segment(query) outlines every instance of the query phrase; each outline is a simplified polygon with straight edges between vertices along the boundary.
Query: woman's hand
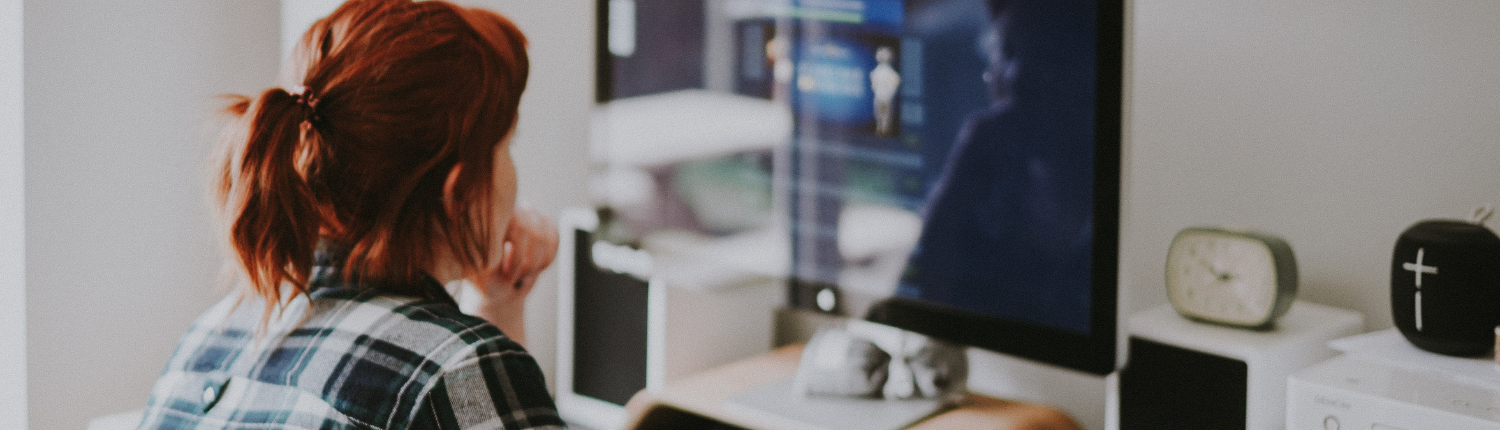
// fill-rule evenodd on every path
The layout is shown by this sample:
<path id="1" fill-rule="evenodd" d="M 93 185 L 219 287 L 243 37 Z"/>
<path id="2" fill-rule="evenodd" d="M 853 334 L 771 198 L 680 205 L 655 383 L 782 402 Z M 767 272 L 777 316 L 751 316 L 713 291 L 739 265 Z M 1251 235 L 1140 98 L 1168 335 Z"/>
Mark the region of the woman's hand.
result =
<path id="1" fill-rule="evenodd" d="M 517 206 L 504 235 L 503 251 L 499 265 L 495 269 L 492 279 L 499 286 L 511 286 L 510 290 L 520 293 L 521 299 L 530 292 L 540 272 L 547 268 L 555 258 L 559 240 L 555 225 L 542 214 L 529 208 Z"/>
<path id="2" fill-rule="evenodd" d="M 501 329 L 508 337 L 525 347 L 524 312 L 525 300 L 533 288 L 540 273 L 549 266 L 555 257 L 559 240 L 555 225 L 542 214 L 529 208 L 518 206 L 504 232 L 499 263 L 488 269 L 483 283 L 479 285 L 480 304 L 478 311 L 479 315 Z"/>

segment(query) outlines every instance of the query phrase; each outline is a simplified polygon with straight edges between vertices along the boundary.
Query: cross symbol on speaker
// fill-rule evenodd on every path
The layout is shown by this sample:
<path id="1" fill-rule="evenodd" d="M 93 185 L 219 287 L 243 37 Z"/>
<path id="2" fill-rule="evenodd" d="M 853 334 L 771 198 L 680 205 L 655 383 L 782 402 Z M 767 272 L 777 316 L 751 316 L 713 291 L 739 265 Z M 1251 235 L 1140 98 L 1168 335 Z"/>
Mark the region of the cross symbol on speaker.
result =
<path id="1" fill-rule="evenodd" d="M 1425 248 L 1418 248 L 1415 262 L 1404 262 L 1402 266 L 1404 270 L 1413 271 L 1415 277 L 1414 281 L 1415 289 L 1414 295 L 1415 317 L 1415 323 L 1417 331 L 1421 331 L 1423 326 L 1421 299 L 1422 275 L 1426 273 L 1434 275 L 1438 274 L 1438 267 L 1434 266 L 1428 266 L 1423 264 Z"/>

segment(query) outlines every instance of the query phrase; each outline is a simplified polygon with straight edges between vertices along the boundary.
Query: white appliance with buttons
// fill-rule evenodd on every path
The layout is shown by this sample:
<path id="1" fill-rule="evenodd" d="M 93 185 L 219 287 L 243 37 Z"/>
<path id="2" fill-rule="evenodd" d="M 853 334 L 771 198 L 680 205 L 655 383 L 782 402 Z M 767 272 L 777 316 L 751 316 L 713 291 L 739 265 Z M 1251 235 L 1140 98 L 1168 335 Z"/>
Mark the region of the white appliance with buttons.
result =
<path id="1" fill-rule="evenodd" d="M 1500 430 L 1500 368 L 1489 358 L 1463 358 L 1444 356 L 1415 349 L 1393 329 L 1337 340 L 1330 345 L 1346 353 L 1298 372 L 1288 378 L 1288 403 L 1286 429 L 1291 430 L 1314 429 L 1345 430 L 1351 429 L 1404 430 L 1442 429 L 1447 430 Z"/>

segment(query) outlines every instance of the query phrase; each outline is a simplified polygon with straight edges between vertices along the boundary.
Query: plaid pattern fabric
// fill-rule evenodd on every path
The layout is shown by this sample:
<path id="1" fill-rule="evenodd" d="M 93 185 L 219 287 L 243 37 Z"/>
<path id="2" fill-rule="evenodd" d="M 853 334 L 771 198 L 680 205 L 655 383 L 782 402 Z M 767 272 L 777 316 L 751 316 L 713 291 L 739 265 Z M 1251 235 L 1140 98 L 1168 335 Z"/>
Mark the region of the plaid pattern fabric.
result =
<path id="1" fill-rule="evenodd" d="M 302 429 L 542 429 L 563 427 L 538 365 L 525 350 L 482 319 L 461 313 L 452 299 L 437 281 L 429 279 L 420 289 L 426 298 L 389 295 L 327 280 L 315 282 L 310 297 L 297 299 L 282 312 L 273 314 L 264 334 L 258 338 L 255 333 L 264 311 L 264 303 L 248 299 L 236 306 L 238 295 L 227 297 L 201 316 L 183 338 L 153 390 L 140 429 L 218 428 L 237 429 L 297 428 Z"/>

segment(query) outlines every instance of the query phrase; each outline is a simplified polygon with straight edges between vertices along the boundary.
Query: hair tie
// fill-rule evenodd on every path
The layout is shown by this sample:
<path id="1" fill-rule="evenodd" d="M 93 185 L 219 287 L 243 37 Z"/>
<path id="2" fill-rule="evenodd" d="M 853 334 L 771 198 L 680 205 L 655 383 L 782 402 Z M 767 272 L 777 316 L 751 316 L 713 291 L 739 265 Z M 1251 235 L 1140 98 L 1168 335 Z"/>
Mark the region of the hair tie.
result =
<path id="1" fill-rule="evenodd" d="M 310 130 L 314 122 L 322 120 L 317 114 L 316 109 L 319 100 L 306 85 L 300 85 L 291 89 L 288 93 L 295 96 L 295 103 L 304 106 L 305 110 L 305 116 L 300 125 L 303 130 Z"/>

